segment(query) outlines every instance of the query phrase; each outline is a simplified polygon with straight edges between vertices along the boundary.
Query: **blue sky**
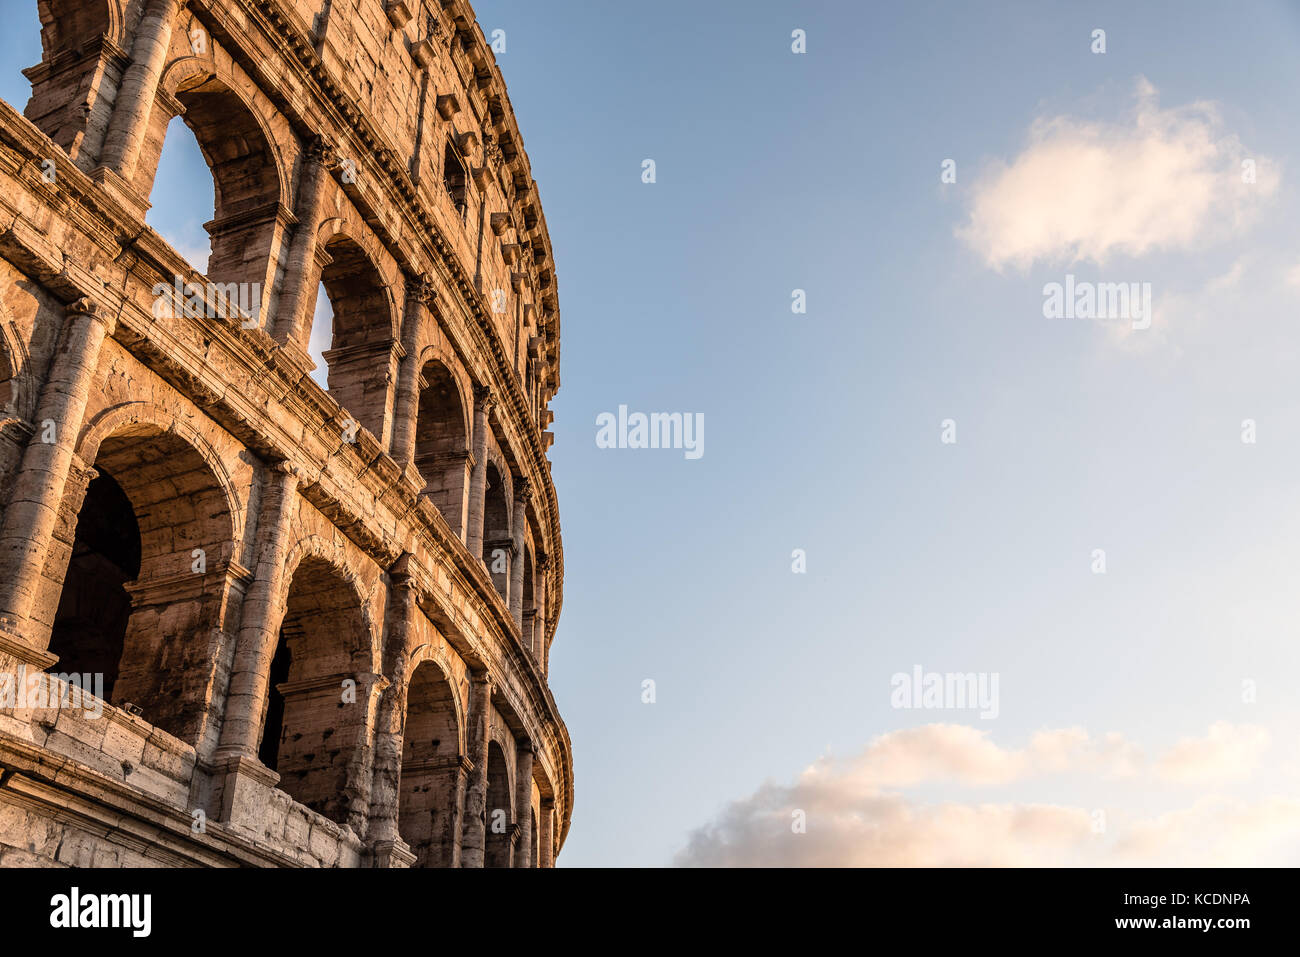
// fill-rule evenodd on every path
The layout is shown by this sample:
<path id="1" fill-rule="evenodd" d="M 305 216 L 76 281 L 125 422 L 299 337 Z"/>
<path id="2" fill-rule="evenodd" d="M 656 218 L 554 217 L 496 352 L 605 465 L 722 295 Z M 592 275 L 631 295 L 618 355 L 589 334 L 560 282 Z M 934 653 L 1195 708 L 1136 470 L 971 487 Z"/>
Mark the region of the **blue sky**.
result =
<path id="1" fill-rule="evenodd" d="M 1300 340 L 1293 315 L 1300 304 L 1300 12 L 1294 4 L 1063 4 L 665 2 L 649 5 L 483 0 L 476 6 L 483 31 L 505 30 L 502 66 L 556 248 L 564 355 L 552 453 L 566 548 L 565 606 L 551 660 L 551 683 L 574 742 L 577 806 L 560 865 L 706 863 L 1300 863 L 1296 681 L 1300 652 L 1295 575 L 1300 538 Z M 1042 288 L 1070 274 L 1085 282 L 1151 283 L 1154 323 L 1137 332 L 1114 320 L 1045 319 Z M 999 715 L 892 708 L 891 675 L 924 670 L 999 674 Z M 619 409 L 704 414 L 706 454 L 596 447 L 596 416 Z M 170 138 L 149 221 L 184 250 L 202 249 L 206 212 L 191 196 L 202 162 Z M 0 40 L 10 64 L 39 59 L 34 3 Z M 10 70 L 0 95 L 23 104 L 27 82 Z M 807 314 L 791 313 L 793 289 L 807 291 Z M 1241 183 L 1241 160 L 1256 161 L 1258 181 Z M 793 29 L 806 30 L 807 53 L 791 53 Z M 791 572 L 792 550 L 806 551 L 807 573 Z M 956 421 L 956 444 L 940 442 L 943 420 Z M 1089 51 L 1095 28 L 1106 30 L 1106 53 Z M 939 181 L 944 159 L 956 161 L 956 183 Z M 796 810 L 807 810 L 807 834 L 790 829 Z M 1102 833 L 1083 833 L 1101 810 L 1109 823 Z M 656 161 L 656 183 L 641 182 L 645 158 Z M 1257 441 L 1242 442 L 1243 419 L 1256 422 Z"/>

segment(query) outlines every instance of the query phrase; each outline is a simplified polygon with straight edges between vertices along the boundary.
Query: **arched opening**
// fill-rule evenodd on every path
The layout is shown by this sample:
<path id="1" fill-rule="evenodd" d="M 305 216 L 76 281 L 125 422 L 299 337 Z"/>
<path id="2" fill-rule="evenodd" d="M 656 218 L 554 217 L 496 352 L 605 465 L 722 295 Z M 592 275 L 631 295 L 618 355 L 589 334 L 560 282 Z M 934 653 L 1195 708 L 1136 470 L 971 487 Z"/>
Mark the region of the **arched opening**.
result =
<path id="1" fill-rule="evenodd" d="M 497 591 L 504 599 L 507 595 L 512 551 L 507 495 L 503 476 L 494 464 L 489 463 L 487 470 L 487 486 L 485 494 L 483 557 Z"/>
<path id="2" fill-rule="evenodd" d="M 281 181 L 277 156 L 264 129 L 247 103 L 213 75 L 196 75 L 182 81 L 174 96 L 183 109 L 178 118 L 156 108 L 133 178 L 133 186 L 154 205 L 146 217 L 188 262 L 206 275 L 215 297 L 264 323 L 262 308 L 267 301 L 286 225 L 281 199 Z M 199 165 L 195 150 L 212 175 L 212 218 L 206 222 L 195 222 L 203 212 L 193 202 L 193 186 Z M 188 128 L 188 135 L 178 135 L 177 118 Z M 207 234 L 206 244 L 198 232 L 199 225 Z"/>
<path id="3" fill-rule="evenodd" d="M 323 389 L 329 390 L 329 366 L 324 354 L 332 347 L 334 313 L 324 282 L 319 282 L 318 286 L 307 353 L 315 365 L 309 376 Z"/>
<path id="4" fill-rule="evenodd" d="M 443 169 L 443 176 L 444 186 L 458 215 L 463 218 L 466 214 L 467 208 L 467 177 L 466 168 L 454 146 L 450 142 L 445 146 Z"/>
<path id="5" fill-rule="evenodd" d="M 504 868 L 511 866 L 511 836 L 513 821 L 512 794 L 509 784 L 508 764 L 500 747 L 495 741 L 489 744 L 488 755 L 488 783 L 486 812 L 487 818 L 485 860 L 485 867 Z"/>
<path id="6" fill-rule="evenodd" d="M 368 692 L 357 679 L 367 669 L 367 636 L 358 595 L 338 570 L 320 558 L 308 557 L 297 566 L 288 590 L 277 648 L 273 660 L 259 757 L 263 764 L 280 774 L 280 788 L 301 804 L 339 824 L 348 823 L 348 814 L 361 797 L 352 786 L 349 769 L 364 741 Z"/>
<path id="7" fill-rule="evenodd" d="M 107 124 L 122 68 L 114 44 L 105 42 L 114 32 L 113 10 L 108 0 L 37 0 L 35 6 L 39 24 L 40 63 L 23 71 L 30 83 L 31 95 L 23 114 L 87 170 L 91 158 L 81 161 L 82 143 L 91 128 L 103 129 Z M 32 5 L 28 2 L 6 5 L 6 29 L 16 35 L 29 36 L 33 54 L 18 61 L 30 63 L 35 59 L 36 24 L 28 20 Z M 5 90 L 5 99 L 14 104 L 22 103 L 24 95 L 10 96 Z M 99 143 L 95 141 L 90 152 L 97 152 Z"/>
<path id="8" fill-rule="evenodd" d="M 328 366 L 327 379 L 328 391 L 342 407 L 381 442 L 385 440 L 385 425 L 392 412 L 393 392 L 389 385 L 396 380 L 397 360 L 389 300 L 380 273 L 361 248 L 347 237 L 337 236 L 325 246 L 330 261 L 320 274 L 332 317 L 329 349 L 320 353 Z"/>
<path id="9" fill-rule="evenodd" d="M 469 456 L 464 410 L 459 389 L 449 370 L 440 361 L 427 362 L 421 373 L 415 440 L 415 463 L 426 484 L 424 491 L 432 500 L 455 533 L 464 540 L 468 488 Z"/>
<path id="10" fill-rule="evenodd" d="M 535 587 L 535 567 L 531 545 L 525 544 L 524 557 L 522 606 L 523 638 L 525 644 L 537 655 L 537 646 L 535 637 L 536 621 Z"/>
<path id="11" fill-rule="evenodd" d="M 227 498 L 203 456 L 174 433 L 163 433 L 155 426 L 136 423 L 101 441 L 94 465 L 97 475 L 89 482 L 77 517 L 70 559 L 52 629 L 50 650 L 59 657 L 58 672 L 104 673 L 105 697 L 114 705 L 138 705 L 145 719 L 179 738 L 194 743 L 212 705 L 213 658 L 220 642 L 222 590 L 214 585 L 234 536 Z"/>
<path id="12" fill-rule="evenodd" d="M 426 661 L 416 668 L 408 690 L 406 722 L 404 729 L 399 804 L 399 828 L 401 836 L 416 856 L 418 867 L 449 867 L 453 865 L 457 818 L 460 812 L 458 795 L 463 793 L 458 720 L 452 688 L 438 665 Z"/>
<path id="13" fill-rule="evenodd" d="M 152 205 L 146 214 L 146 222 L 161 236 L 199 273 L 207 274 L 211 251 L 211 239 L 204 225 L 215 217 L 215 191 L 210 185 L 207 163 L 196 137 L 181 117 L 177 116 L 167 126 L 150 195 Z"/>
<path id="14" fill-rule="evenodd" d="M 58 672 L 103 675 L 104 699 L 112 702 L 131 611 L 131 601 L 125 586 L 140 575 L 142 542 L 134 508 L 126 494 L 110 474 L 102 470 L 88 485 L 76 528 L 73 547 L 48 650 L 58 656 Z"/>
<path id="15" fill-rule="evenodd" d="M 83 52 L 98 42 L 111 31 L 112 22 L 108 0 L 37 0 L 36 5 L 41 27 L 40 35 L 44 58 L 48 59 L 59 53 L 72 53 Z"/>

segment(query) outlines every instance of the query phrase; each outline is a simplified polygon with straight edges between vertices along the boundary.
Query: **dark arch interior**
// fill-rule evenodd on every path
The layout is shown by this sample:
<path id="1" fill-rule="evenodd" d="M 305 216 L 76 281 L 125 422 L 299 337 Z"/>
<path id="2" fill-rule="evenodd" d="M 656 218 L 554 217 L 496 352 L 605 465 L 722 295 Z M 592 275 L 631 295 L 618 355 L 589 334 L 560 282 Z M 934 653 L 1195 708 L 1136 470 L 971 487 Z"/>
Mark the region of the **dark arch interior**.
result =
<path id="1" fill-rule="evenodd" d="M 415 463 L 426 483 L 425 489 L 453 530 L 463 538 L 468 486 L 468 451 L 464 412 L 459 391 L 449 370 L 441 362 L 435 360 L 426 364 L 421 374 L 422 387 L 419 398 L 415 442 Z"/>
<path id="2" fill-rule="evenodd" d="M 504 478 L 494 464 L 489 464 L 487 470 L 487 486 L 485 494 L 483 557 L 497 590 L 503 597 L 507 595 L 511 557 L 510 550 L 512 545 L 509 522 L 509 513 Z"/>
<path id="3" fill-rule="evenodd" d="M 356 676 L 365 666 L 365 632 L 357 595 L 335 568 L 318 558 L 307 558 L 298 566 L 290 585 L 277 648 L 274 653 L 259 756 L 263 763 L 280 773 L 280 787 L 300 803 L 335 822 L 345 824 L 360 795 L 349 772 L 365 729 L 366 693 Z M 355 691 L 350 694 L 347 680 L 355 681 Z"/>
<path id="4" fill-rule="evenodd" d="M 379 337 L 387 340 L 391 335 L 387 300 L 378 271 L 359 246 L 350 239 L 338 236 L 325 247 L 332 261 L 323 269 L 321 276 L 334 313 L 332 348 L 336 350 L 365 344 Z"/>
<path id="5" fill-rule="evenodd" d="M 53 628 L 49 651 L 58 656 L 57 672 L 104 674 L 104 698 L 112 701 L 132 605 L 124 585 L 138 577 L 141 565 L 141 536 L 134 509 L 124 490 L 108 472 L 102 471 L 90 482 L 76 526 L 72 553 Z"/>
<path id="6" fill-rule="evenodd" d="M 508 768 L 504 754 L 496 741 L 489 744 L 488 771 L 487 813 L 485 866 L 501 868 L 509 867 L 511 863 L 510 831 L 513 822 L 512 797 L 509 786 Z"/>
<path id="7" fill-rule="evenodd" d="M 44 59 L 48 60 L 55 53 L 83 51 L 111 31 L 111 21 L 107 0 L 38 0 L 37 7 L 41 25 L 41 37 Z"/>
<path id="8" fill-rule="evenodd" d="M 209 641 L 221 604 L 218 590 L 205 588 L 209 566 L 217 566 L 233 540 L 233 528 L 227 500 L 203 456 L 179 437 L 147 424 L 129 425 L 101 443 L 95 462 L 96 475 L 89 483 L 77 517 L 70 559 L 52 629 L 50 649 L 60 658 L 57 671 L 103 673 L 105 696 L 113 705 L 135 704 L 148 721 L 192 744 L 209 706 Z"/>
<path id="9" fill-rule="evenodd" d="M 454 147 L 448 142 L 444 153 L 443 174 L 444 186 L 458 214 L 464 216 L 467 209 L 467 179 L 465 167 Z"/>
<path id="10" fill-rule="evenodd" d="M 182 118 L 193 133 L 212 173 L 216 200 L 214 214 L 219 221 L 279 200 L 280 184 L 270 145 L 262 128 L 246 104 L 217 79 L 210 78 L 177 93 L 177 98 L 185 108 Z"/>
<path id="11" fill-rule="evenodd" d="M 399 830 L 421 867 L 449 867 L 453 864 L 456 820 L 458 815 L 457 780 L 460 772 L 459 736 L 453 689 L 439 668 L 430 661 L 417 666 L 408 690 L 406 723 L 404 731 L 399 803 Z"/>
<path id="12" fill-rule="evenodd" d="M 328 391 L 359 423 L 381 440 L 391 401 L 389 381 L 396 373 L 392 324 L 388 298 L 378 270 L 357 244 L 346 237 L 338 237 L 325 246 L 332 261 L 322 271 L 321 278 L 333 315 L 330 349 L 323 354 L 328 366 Z"/>

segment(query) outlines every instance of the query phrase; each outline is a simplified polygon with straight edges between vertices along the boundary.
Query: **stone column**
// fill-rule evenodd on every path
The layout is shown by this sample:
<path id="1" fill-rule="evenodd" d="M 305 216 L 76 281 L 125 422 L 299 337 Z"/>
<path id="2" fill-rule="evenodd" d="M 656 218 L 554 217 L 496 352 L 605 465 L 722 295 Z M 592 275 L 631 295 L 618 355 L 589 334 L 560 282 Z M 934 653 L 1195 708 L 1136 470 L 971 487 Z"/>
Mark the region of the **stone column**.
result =
<path id="1" fill-rule="evenodd" d="M 508 603 L 511 616 L 516 626 L 522 633 L 523 621 L 523 583 L 525 560 L 525 545 L 526 513 L 530 491 L 530 483 L 525 477 L 514 482 L 514 497 L 511 527 L 512 535 L 512 560 L 508 592 Z"/>
<path id="2" fill-rule="evenodd" d="M 132 179 L 143 142 L 146 135 L 159 81 L 169 48 L 174 22 L 184 0 L 149 0 L 142 15 L 131 49 L 131 62 L 123 75 L 101 153 L 100 165 L 128 182 Z"/>
<path id="3" fill-rule="evenodd" d="M 409 570 L 411 557 L 408 553 L 400 558 L 390 576 L 388 631 L 384 644 L 384 671 L 390 683 L 380 701 L 376 723 L 373 778 L 371 793 L 369 835 L 373 841 L 375 863 L 377 867 L 409 867 L 416 859 L 399 834 L 399 794 L 404 731 L 409 683 L 408 665 L 422 590 Z"/>
<path id="4" fill-rule="evenodd" d="M 536 657 L 536 651 L 535 630 L 537 622 L 537 618 L 535 608 L 530 608 L 523 612 L 521 636 L 523 644 Z"/>
<path id="5" fill-rule="evenodd" d="M 29 647 L 23 639 L 42 581 L 45 561 L 57 524 L 92 383 L 104 340 L 112 334 L 116 321 L 90 300 L 83 298 L 67 307 L 63 331 L 35 415 L 35 430 L 28 442 L 12 485 L 0 532 L 0 651 L 44 667 L 54 662 L 43 650 L 32 648 L 30 657 L 21 652 Z"/>
<path id="6" fill-rule="evenodd" d="M 405 469 L 410 467 L 414 462 L 419 396 L 419 343 L 429 308 L 436 298 L 435 290 L 431 282 L 422 277 L 408 277 L 402 335 L 403 354 L 399 371 L 390 453 L 394 460 Z"/>
<path id="7" fill-rule="evenodd" d="M 285 567 L 300 475 L 296 466 L 280 461 L 268 470 L 264 481 L 252 582 L 245 594 L 226 709 L 218 753 L 219 758 L 239 758 L 256 762 L 269 687 L 270 666 L 278 641 L 280 623 L 276 610 L 281 600 Z"/>
<path id="8" fill-rule="evenodd" d="M 518 830 L 518 840 L 514 854 L 513 867 L 522 868 L 531 867 L 531 801 L 533 778 L 534 749 L 531 741 L 527 740 L 518 743 L 516 754 L 516 780 L 515 813 Z"/>
<path id="9" fill-rule="evenodd" d="M 488 783 L 488 761 L 490 706 L 493 687 L 489 673 L 484 669 L 472 672 L 467 742 L 468 756 L 473 765 L 464 800 L 464 812 L 462 820 L 461 867 L 484 867 L 486 844 L 486 810 Z"/>
<path id="10" fill-rule="evenodd" d="M 286 350 L 295 363 L 308 372 L 316 366 L 307 353 L 319 276 L 316 266 L 316 242 L 321 219 L 325 189 L 329 179 L 327 170 L 333 156 L 332 148 L 318 136 L 306 148 L 301 159 L 295 215 L 298 221 L 290 242 L 281 292 L 277 300 L 276 327 L 273 336 Z"/>
<path id="11" fill-rule="evenodd" d="M 535 657 L 539 663 L 543 661 L 549 608 L 548 594 L 549 572 L 551 565 L 551 558 L 549 554 L 544 554 L 537 559 L 538 576 L 535 582 L 535 613 L 533 629 L 533 650 Z"/>
<path id="12" fill-rule="evenodd" d="M 474 389 L 475 406 L 472 467 L 469 506 L 469 526 L 467 546 L 472 556 L 481 559 L 483 548 L 487 462 L 487 442 L 489 430 L 489 416 L 495 400 L 487 387 L 479 386 Z"/>
<path id="13" fill-rule="evenodd" d="M 540 868 L 552 868 L 554 864 L 554 824 L 555 806 L 553 798 L 543 798 L 540 804 L 541 814 L 539 822 L 539 851 L 540 859 L 538 863 Z"/>
<path id="14" fill-rule="evenodd" d="M 469 776 L 472 771 L 472 764 L 466 756 L 460 755 L 455 773 L 455 791 L 452 810 L 454 817 L 452 829 L 451 867 L 456 868 L 463 867 L 463 844 L 465 829 L 465 806 Z"/>

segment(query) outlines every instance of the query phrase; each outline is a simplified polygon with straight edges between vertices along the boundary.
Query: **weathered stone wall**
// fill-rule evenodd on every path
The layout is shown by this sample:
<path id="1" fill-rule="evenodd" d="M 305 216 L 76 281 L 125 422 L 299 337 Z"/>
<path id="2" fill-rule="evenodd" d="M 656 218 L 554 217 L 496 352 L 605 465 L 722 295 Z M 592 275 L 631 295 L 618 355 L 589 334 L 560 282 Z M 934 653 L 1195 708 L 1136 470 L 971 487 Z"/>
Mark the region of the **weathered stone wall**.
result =
<path id="1" fill-rule="evenodd" d="M 562 596 L 563 564 L 556 499 L 546 454 L 559 359 L 558 303 L 549 237 L 504 85 L 470 7 L 461 0 L 39 0 L 43 53 L 24 114 L 0 105 L 0 675 L 100 676 L 104 700 L 91 709 L 0 699 L 0 864 L 406 866 L 551 865 L 569 827 L 573 792 L 570 742 L 544 679 Z M 179 115 L 209 163 L 216 196 L 208 274 L 200 277 L 144 221 L 165 136 Z M 327 390 L 316 385 L 306 350 L 317 287 L 323 286 L 334 310 Z"/>

